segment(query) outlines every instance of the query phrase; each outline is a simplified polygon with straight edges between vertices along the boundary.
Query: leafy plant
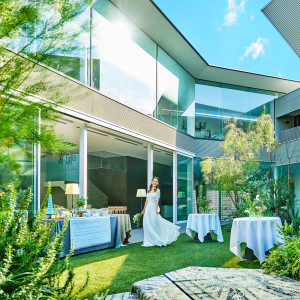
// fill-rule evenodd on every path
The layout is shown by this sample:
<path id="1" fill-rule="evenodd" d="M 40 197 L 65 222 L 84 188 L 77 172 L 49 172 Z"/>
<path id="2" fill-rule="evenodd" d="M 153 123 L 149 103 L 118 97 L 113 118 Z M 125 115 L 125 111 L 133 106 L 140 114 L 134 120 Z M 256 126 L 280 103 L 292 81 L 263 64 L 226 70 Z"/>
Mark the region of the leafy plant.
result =
<path id="1" fill-rule="evenodd" d="M 138 229 L 139 226 L 141 221 L 142 215 L 143 214 L 139 213 L 133 216 L 133 224 L 134 222 L 137 226 Z"/>
<path id="2" fill-rule="evenodd" d="M 84 206 L 87 200 L 87 199 L 83 197 L 79 197 L 81 198 L 76 199 L 76 203 L 78 207 L 80 207 Z"/>
<path id="3" fill-rule="evenodd" d="M 51 58 L 59 56 L 69 56 L 74 49 L 80 50 L 77 39 L 82 33 L 85 23 L 80 26 L 70 26 L 92 2 L 88 0 L 62 0 L 58 1 L 42 0 L 38 1 L 10 0 L 1 0 L 0 5 L 0 96 L 0 183 L 6 185 L 12 182 L 16 183 L 16 177 L 21 182 L 20 174 L 21 170 L 20 157 L 32 159 L 32 145 L 39 143 L 44 151 L 50 153 L 61 153 L 61 151 L 69 151 L 71 147 L 56 135 L 54 125 L 60 114 L 57 109 L 60 105 L 68 102 L 69 98 L 64 94 L 62 84 L 49 78 L 49 71 L 41 64 L 46 64 Z"/>
<path id="4" fill-rule="evenodd" d="M 259 195 L 255 195 L 257 196 L 252 200 L 250 199 L 250 195 L 248 194 L 244 194 L 244 199 L 248 206 L 248 208 L 244 211 L 249 214 L 250 218 L 252 216 L 258 216 L 258 215 L 262 216 L 263 212 L 268 208 L 263 204 L 264 205 L 259 205 L 260 200 L 259 199 Z"/>
<path id="5" fill-rule="evenodd" d="M 284 247 L 277 248 L 271 251 L 269 255 L 266 259 L 262 267 L 267 274 L 272 272 L 282 276 L 285 276 L 300 280 L 300 235 L 296 233 L 293 227 L 293 224 L 288 225 L 286 221 L 281 231 L 282 236 L 284 237 L 285 243 Z"/>
<path id="6" fill-rule="evenodd" d="M 199 213 L 209 213 L 213 208 L 210 207 L 211 203 L 211 201 L 209 200 L 204 196 L 200 198 L 197 198 L 198 209 Z"/>
<path id="7" fill-rule="evenodd" d="M 32 199 L 32 193 L 30 190 L 22 193 L 19 200 L 19 209 L 16 209 L 17 197 L 17 192 L 13 186 L 9 186 L 6 191 L 1 191 L 1 203 L 3 209 L 0 213 L 0 299 L 71 299 L 75 296 L 72 295 L 74 274 L 72 270 L 69 266 L 69 255 L 64 260 L 60 260 L 60 256 L 64 235 L 67 229 L 68 222 L 66 218 L 60 235 L 55 234 L 55 220 L 46 220 L 45 210 L 38 211 L 32 224 L 27 217 L 26 212 Z M 64 280 L 62 280 L 62 273 L 64 273 Z"/>

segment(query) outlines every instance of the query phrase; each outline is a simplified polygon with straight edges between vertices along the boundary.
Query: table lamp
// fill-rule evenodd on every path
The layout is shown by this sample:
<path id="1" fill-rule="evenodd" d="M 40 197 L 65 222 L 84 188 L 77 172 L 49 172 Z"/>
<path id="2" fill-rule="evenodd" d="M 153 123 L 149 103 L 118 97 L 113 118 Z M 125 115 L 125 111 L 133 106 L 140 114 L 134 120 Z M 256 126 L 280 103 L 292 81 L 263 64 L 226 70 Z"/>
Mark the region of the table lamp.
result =
<path id="1" fill-rule="evenodd" d="M 141 212 L 142 210 L 142 197 L 146 197 L 147 193 L 146 195 L 146 190 L 144 189 L 137 189 L 136 197 L 141 197 Z"/>
<path id="2" fill-rule="evenodd" d="M 65 194 L 71 194 L 72 196 L 72 215 L 73 213 L 73 195 L 76 194 L 74 195 L 78 195 L 80 194 L 79 187 L 78 183 L 70 183 L 66 185 L 66 189 Z"/>

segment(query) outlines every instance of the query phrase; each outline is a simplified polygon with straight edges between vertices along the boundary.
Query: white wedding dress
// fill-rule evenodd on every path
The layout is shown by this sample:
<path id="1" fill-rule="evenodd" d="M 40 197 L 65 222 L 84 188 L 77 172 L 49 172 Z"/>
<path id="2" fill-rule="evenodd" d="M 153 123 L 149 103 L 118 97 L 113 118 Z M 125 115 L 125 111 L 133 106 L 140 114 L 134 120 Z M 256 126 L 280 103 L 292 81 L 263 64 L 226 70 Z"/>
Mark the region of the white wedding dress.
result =
<path id="1" fill-rule="evenodd" d="M 160 199 L 160 193 L 153 192 L 147 194 L 147 199 L 148 201 L 144 215 L 143 220 L 144 242 L 142 246 L 146 247 L 157 246 L 165 246 L 170 243 L 177 240 L 179 235 L 179 231 L 180 227 L 164 219 L 160 215 L 155 212 L 155 201 Z"/>

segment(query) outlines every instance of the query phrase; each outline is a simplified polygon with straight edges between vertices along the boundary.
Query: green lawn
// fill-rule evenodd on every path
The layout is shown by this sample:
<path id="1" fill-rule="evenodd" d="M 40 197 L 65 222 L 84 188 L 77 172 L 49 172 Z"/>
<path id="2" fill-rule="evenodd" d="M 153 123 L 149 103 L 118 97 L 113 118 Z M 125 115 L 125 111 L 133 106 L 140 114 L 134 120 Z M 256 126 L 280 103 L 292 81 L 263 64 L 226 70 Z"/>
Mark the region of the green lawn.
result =
<path id="1" fill-rule="evenodd" d="M 140 280 L 158 275 L 178 269 L 190 266 L 217 267 L 232 268 L 251 268 L 255 269 L 260 268 L 259 262 L 241 261 L 229 250 L 230 232 L 223 232 L 224 242 L 220 243 L 216 241 L 216 236 L 212 234 L 214 241 L 202 243 L 193 240 L 185 234 L 181 234 L 177 241 L 165 247 L 153 247 L 147 248 L 141 247 L 141 243 L 133 244 L 117 249 L 109 249 L 85 254 L 72 257 L 70 261 L 75 270 L 75 288 L 79 288 L 85 282 L 87 272 L 89 272 L 90 279 L 88 285 L 85 290 L 78 295 L 81 297 L 89 297 L 98 292 L 104 292 L 109 288 L 109 294 L 125 292 L 130 291 L 133 283 Z"/>

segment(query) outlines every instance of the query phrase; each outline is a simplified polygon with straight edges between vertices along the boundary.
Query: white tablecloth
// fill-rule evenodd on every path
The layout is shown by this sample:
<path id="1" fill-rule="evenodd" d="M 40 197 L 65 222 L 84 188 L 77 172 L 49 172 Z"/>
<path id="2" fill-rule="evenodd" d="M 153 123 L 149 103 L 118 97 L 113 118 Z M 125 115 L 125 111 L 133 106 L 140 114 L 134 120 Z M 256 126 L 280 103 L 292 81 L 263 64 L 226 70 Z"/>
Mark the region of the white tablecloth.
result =
<path id="1" fill-rule="evenodd" d="M 283 244 L 284 242 L 280 236 L 278 229 L 278 224 L 281 228 L 282 224 L 280 218 L 276 217 L 263 217 L 261 218 L 237 218 L 233 220 L 230 239 L 230 250 L 242 260 L 242 256 L 240 244 L 242 242 L 246 243 L 247 247 L 253 250 L 254 255 L 259 259 L 261 264 L 265 258 L 265 252 L 273 248 L 275 244 Z"/>
<path id="2" fill-rule="evenodd" d="M 118 217 L 119 225 L 119 226 L 121 241 L 122 244 L 124 240 L 125 240 L 127 231 L 128 232 L 131 231 L 131 225 L 130 218 L 129 214 L 114 214 Z"/>
<path id="3" fill-rule="evenodd" d="M 216 214 L 189 214 L 188 217 L 187 223 L 186 232 L 191 238 L 192 236 L 192 231 L 194 231 L 198 233 L 198 238 L 200 242 L 203 242 L 206 235 L 212 231 L 216 233 L 217 235 L 217 240 L 220 242 L 224 242 L 221 229 L 219 216 Z"/>

